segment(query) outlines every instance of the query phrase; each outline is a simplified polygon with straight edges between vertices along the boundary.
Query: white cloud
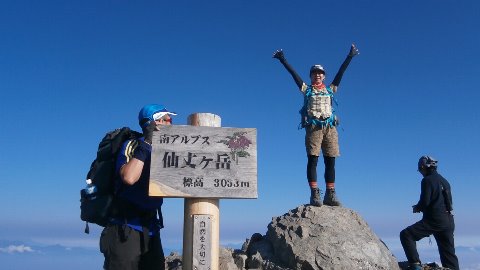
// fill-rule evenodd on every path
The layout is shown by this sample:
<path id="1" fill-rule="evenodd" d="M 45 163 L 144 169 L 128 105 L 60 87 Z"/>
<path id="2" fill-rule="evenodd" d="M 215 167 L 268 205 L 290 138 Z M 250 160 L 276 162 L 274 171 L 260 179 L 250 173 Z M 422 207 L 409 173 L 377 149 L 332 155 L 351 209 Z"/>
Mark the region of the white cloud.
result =
<path id="1" fill-rule="evenodd" d="M 467 265 L 461 264 L 462 268 L 462 269 L 469 270 L 480 270 L 480 263 L 473 263 L 475 264 Z M 460 263 L 462 263 L 461 261 Z"/>
<path id="2" fill-rule="evenodd" d="M 78 247 L 81 248 L 98 248 L 99 246 L 99 236 L 85 236 L 87 237 L 73 238 L 49 238 L 41 237 L 33 238 L 32 241 L 37 244 L 50 246 L 51 245 L 57 245 L 67 248 L 65 249 Z"/>
<path id="3" fill-rule="evenodd" d="M 480 247 L 480 236 L 478 235 L 455 235 L 455 246 L 471 247 L 475 247 L 476 248 Z"/>
<path id="4" fill-rule="evenodd" d="M 31 247 L 23 245 L 9 245 L 8 247 L 0 248 L 0 252 L 5 253 L 13 254 L 14 253 L 19 253 L 34 252 L 34 251 Z"/>
<path id="5" fill-rule="evenodd" d="M 479 252 L 480 248 L 480 236 L 476 235 L 472 236 L 468 235 L 460 235 L 462 236 L 455 235 L 455 248 L 467 248 L 471 251 Z M 384 242 L 390 250 L 403 250 L 398 236 L 389 236 L 385 237 L 380 237 Z M 417 242 L 417 248 L 426 250 L 431 249 L 437 249 L 436 242 L 433 236 L 427 237 Z"/>

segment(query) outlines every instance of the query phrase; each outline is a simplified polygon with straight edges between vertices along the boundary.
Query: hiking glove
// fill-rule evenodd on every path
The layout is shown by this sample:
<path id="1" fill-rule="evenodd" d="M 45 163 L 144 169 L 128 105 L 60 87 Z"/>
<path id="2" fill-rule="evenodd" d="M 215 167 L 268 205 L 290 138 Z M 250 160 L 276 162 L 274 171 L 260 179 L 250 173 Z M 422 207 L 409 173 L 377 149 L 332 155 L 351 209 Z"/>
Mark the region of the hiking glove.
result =
<path id="1" fill-rule="evenodd" d="M 147 127 L 143 128 L 144 141 L 149 144 L 151 145 L 152 143 L 153 131 L 158 130 L 157 127 L 157 126 L 155 121 L 151 121 Z"/>
<path id="2" fill-rule="evenodd" d="M 348 55 L 349 56 L 353 57 L 359 54 L 359 51 L 354 44 L 352 44 Z"/>
<path id="3" fill-rule="evenodd" d="M 285 60 L 284 54 L 282 50 L 280 49 L 274 52 L 276 53 L 273 54 L 273 58 L 274 58 L 278 59 L 282 61 L 283 60 Z"/>

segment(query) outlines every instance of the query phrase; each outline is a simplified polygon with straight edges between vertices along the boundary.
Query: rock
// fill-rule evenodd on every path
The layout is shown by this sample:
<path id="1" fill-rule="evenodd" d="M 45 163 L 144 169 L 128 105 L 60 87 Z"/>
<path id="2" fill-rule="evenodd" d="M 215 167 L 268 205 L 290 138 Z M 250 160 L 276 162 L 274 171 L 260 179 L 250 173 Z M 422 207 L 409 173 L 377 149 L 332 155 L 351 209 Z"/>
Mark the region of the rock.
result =
<path id="1" fill-rule="evenodd" d="M 446 268 L 439 266 L 436 262 L 432 262 L 430 263 L 422 264 L 422 270 L 450 270 L 450 268 Z M 404 270 L 408 270 L 408 262 L 404 261 L 406 262 L 399 262 L 399 265 L 400 269 Z"/>
<path id="2" fill-rule="evenodd" d="M 219 270 L 238 270 L 243 268 L 237 267 L 233 257 L 234 250 L 229 248 L 220 247 L 219 252 Z M 182 270 L 182 256 L 175 252 L 171 252 L 168 256 L 165 257 L 165 269 L 170 270 Z M 246 254 L 245 257 L 246 259 Z"/>
<path id="3" fill-rule="evenodd" d="M 237 270 L 239 269 L 235 263 L 233 256 L 234 252 L 234 250 L 229 248 L 220 247 L 219 252 L 219 269 L 224 270 Z"/>
<path id="4" fill-rule="evenodd" d="M 169 254 L 171 255 L 166 256 L 165 259 L 165 269 L 172 270 L 182 270 L 182 256 L 176 252 L 173 252 Z"/>
<path id="5" fill-rule="evenodd" d="M 355 212 L 347 208 L 326 206 L 318 207 L 302 205 L 281 216 L 272 218 L 272 222 L 268 226 L 266 236 L 255 232 L 242 246 L 241 250 L 236 250 L 220 247 L 219 270 L 242 270 L 247 269 L 270 270 L 324 270 L 328 269 L 339 270 L 347 269 L 384 270 L 399 270 L 399 264 L 396 259 L 381 240 L 373 233 L 366 222 Z M 181 257 L 177 254 L 172 254 L 166 258 L 167 270 L 182 270 Z M 423 269 L 443 269 L 441 268 L 427 268 Z"/>
<path id="6" fill-rule="evenodd" d="M 247 260 L 246 262 L 248 270 L 249 269 L 262 269 L 263 259 L 260 253 L 258 252 L 255 253 L 250 255 Z"/>
<path id="7" fill-rule="evenodd" d="M 263 266 L 263 270 L 291 270 L 288 268 L 284 268 L 279 266 L 271 261 L 265 261 L 262 266 Z"/>
<path id="8" fill-rule="evenodd" d="M 248 257 L 245 253 L 241 252 L 242 253 L 235 253 L 233 254 L 235 265 L 236 263 L 237 268 L 241 270 L 246 269 L 246 262 Z"/>
<path id="9" fill-rule="evenodd" d="M 266 238 L 271 243 L 274 255 L 272 261 L 282 267 L 301 270 L 320 269 L 379 269 L 390 270 L 399 269 L 397 260 L 383 243 L 371 230 L 366 222 L 355 212 L 346 208 L 325 206 L 319 207 L 302 205 L 279 217 L 273 218 L 268 227 Z"/>
<path id="10" fill-rule="evenodd" d="M 258 260 L 260 264 L 265 260 L 272 260 L 274 256 L 273 249 L 271 244 L 266 237 L 265 237 L 258 233 L 254 233 L 256 234 L 253 234 L 248 244 L 247 250 L 246 251 L 246 255 L 250 258 L 256 257 L 257 262 Z M 255 268 L 257 267 L 252 267 L 248 264 L 249 268 Z"/>

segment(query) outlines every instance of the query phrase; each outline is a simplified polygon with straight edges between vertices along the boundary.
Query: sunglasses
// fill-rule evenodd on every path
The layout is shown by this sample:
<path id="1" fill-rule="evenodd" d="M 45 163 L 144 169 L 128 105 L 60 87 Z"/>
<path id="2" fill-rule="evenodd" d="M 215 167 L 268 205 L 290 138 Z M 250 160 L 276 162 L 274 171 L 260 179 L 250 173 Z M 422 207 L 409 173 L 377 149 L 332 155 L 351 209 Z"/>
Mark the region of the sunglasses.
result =
<path id="1" fill-rule="evenodd" d="M 172 122 L 172 118 L 165 118 L 163 117 L 158 119 L 155 121 L 160 121 L 162 123 L 167 123 L 172 124 L 173 120 Z"/>

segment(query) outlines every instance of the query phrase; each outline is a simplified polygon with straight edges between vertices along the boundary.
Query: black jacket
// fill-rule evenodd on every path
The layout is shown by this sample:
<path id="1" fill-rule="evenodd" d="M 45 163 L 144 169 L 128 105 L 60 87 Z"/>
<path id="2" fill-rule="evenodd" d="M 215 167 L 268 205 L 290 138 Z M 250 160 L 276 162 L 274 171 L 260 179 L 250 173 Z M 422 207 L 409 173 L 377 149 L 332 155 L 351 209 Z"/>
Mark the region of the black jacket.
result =
<path id="1" fill-rule="evenodd" d="M 421 182 L 421 193 L 419 201 L 415 207 L 423 213 L 423 221 L 429 224 L 430 226 L 438 228 L 443 228 L 450 225 L 450 221 L 449 216 L 451 215 L 452 207 L 452 200 L 450 184 L 447 180 L 435 171 L 424 177 Z"/>

